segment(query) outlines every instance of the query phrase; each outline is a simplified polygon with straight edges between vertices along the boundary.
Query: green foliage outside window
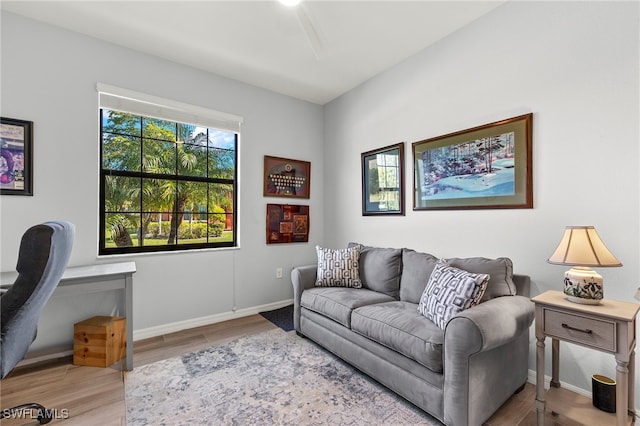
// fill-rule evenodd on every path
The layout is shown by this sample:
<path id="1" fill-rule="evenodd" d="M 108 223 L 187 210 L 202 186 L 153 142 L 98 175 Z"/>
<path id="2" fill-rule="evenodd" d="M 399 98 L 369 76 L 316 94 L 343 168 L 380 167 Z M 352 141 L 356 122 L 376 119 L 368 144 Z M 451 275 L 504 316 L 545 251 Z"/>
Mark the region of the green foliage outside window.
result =
<path id="1" fill-rule="evenodd" d="M 237 137 L 236 133 L 152 118 L 110 110 L 101 109 L 101 200 L 102 204 L 100 254 L 130 253 L 134 252 L 232 246 L 236 246 L 236 185 Z"/>

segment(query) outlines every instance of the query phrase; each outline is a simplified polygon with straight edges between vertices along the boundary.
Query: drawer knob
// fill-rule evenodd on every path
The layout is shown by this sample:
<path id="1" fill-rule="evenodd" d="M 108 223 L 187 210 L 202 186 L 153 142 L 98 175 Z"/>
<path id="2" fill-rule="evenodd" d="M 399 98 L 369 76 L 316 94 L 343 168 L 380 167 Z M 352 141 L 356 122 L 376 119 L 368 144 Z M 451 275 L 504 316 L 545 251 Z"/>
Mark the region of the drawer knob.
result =
<path id="1" fill-rule="evenodd" d="M 581 329 L 573 327 L 565 323 L 562 323 L 562 327 L 567 329 L 576 331 L 588 334 L 592 334 L 592 330 L 590 329 Z"/>

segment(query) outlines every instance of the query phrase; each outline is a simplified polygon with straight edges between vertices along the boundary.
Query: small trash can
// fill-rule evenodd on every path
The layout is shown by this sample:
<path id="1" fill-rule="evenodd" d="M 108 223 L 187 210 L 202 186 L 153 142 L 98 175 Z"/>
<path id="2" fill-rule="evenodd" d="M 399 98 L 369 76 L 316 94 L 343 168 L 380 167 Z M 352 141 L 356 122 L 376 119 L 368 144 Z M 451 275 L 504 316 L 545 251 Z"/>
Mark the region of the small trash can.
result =
<path id="1" fill-rule="evenodd" d="M 611 413 L 616 413 L 616 381 L 603 375 L 594 374 L 592 377 L 592 394 L 593 406 L 601 410 Z"/>

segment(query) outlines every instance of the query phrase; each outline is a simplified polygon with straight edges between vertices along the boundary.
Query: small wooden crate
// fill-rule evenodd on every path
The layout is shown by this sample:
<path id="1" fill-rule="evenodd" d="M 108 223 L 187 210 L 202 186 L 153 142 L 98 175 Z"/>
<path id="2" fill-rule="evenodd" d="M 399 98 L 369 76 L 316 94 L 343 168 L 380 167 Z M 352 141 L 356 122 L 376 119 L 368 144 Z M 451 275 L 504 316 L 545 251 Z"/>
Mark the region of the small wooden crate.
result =
<path id="1" fill-rule="evenodd" d="M 74 345 L 73 364 L 76 365 L 102 367 L 107 367 L 122 359 L 125 355 L 126 345 L 126 319 L 121 317 L 101 316 L 96 316 L 74 324 Z"/>

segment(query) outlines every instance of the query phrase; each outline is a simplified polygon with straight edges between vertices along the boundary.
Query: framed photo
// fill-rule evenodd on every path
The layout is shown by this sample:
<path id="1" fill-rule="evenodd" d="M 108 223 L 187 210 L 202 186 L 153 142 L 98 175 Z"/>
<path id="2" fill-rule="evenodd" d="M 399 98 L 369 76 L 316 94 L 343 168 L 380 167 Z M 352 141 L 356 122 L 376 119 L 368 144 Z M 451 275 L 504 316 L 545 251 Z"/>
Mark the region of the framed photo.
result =
<path id="1" fill-rule="evenodd" d="M 310 198 L 310 162 L 270 156 L 264 156 L 264 188 L 263 195 L 266 196 L 296 198 Z"/>
<path id="2" fill-rule="evenodd" d="M 530 113 L 477 127 L 413 143 L 414 179 L 414 210 L 455 209 L 478 209 L 533 208 L 532 151 L 532 136 L 533 114 Z"/>
<path id="3" fill-rule="evenodd" d="M 361 154 L 362 177 L 362 215 L 404 215 L 404 174 L 403 170 L 404 162 L 404 142 L 367 152 Z"/>
<path id="4" fill-rule="evenodd" d="M 266 243 L 269 244 L 308 242 L 309 230 L 309 206 L 301 205 L 267 204 L 266 223 Z"/>
<path id="5" fill-rule="evenodd" d="M 20 195 L 33 196 L 33 183 L 32 179 L 33 171 L 32 151 L 33 139 L 33 122 L 2 117 L 0 119 L 0 147 L 1 151 L 0 164 L 0 194 L 5 195 Z"/>

